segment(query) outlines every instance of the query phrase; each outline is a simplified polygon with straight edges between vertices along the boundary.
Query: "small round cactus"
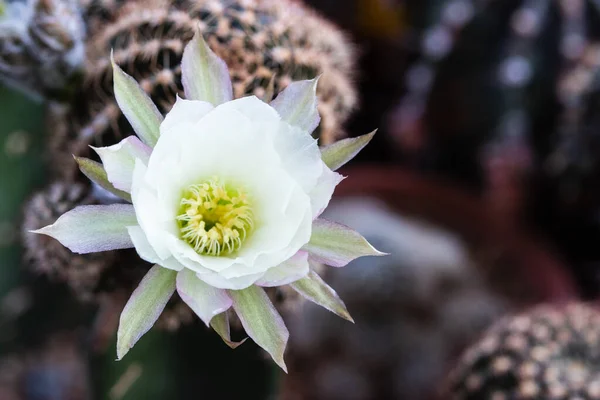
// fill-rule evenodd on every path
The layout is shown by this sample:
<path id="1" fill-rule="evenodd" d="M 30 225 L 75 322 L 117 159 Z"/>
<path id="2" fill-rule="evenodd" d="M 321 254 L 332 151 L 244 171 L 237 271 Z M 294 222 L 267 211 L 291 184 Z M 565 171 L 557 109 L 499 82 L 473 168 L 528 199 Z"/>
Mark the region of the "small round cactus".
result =
<path id="1" fill-rule="evenodd" d="M 542 306 L 520 315 L 502 320 L 488 331 L 479 342 L 466 351 L 451 375 L 448 386 L 450 392 L 448 398 L 457 400 L 480 399 L 550 399 L 554 400 L 571 399 L 600 399 L 600 312 L 584 304 L 572 304 L 564 307 Z"/>

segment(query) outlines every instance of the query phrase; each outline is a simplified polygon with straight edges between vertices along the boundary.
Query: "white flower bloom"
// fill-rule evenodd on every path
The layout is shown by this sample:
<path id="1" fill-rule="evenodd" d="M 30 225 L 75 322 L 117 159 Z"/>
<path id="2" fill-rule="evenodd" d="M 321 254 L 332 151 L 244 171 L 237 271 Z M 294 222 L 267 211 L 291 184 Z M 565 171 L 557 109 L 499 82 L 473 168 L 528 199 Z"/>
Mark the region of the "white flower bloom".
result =
<path id="1" fill-rule="evenodd" d="M 290 282 L 304 277 L 309 271 L 307 258 L 293 270 L 280 265 L 293 256 L 310 240 L 312 220 L 325 207 L 341 177 L 323 163 L 317 143 L 308 132 L 284 122 L 275 109 L 253 96 L 224 103 L 214 108 L 208 102 L 179 100 L 161 125 L 160 138 L 147 163 L 137 162 L 134 169 L 131 196 L 142 233 L 134 243 L 141 255 L 149 262 L 163 264 L 165 259 L 174 258 L 168 267 L 178 270 L 187 268 L 195 272 L 197 277 L 212 286 L 224 289 L 244 289 L 263 278 L 266 273 L 277 274 L 279 269 L 288 274 Z"/>
<path id="2" fill-rule="evenodd" d="M 343 303 L 329 286 L 312 271 L 310 262 L 322 262 L 339 268 L 360 255 L 382 255 L 357 233 L 341 225 L 319 219 L 342 176 L 332 170 L 344 164 L 369 142 L 373 134 L 339 142 L 321 150 L 311 135 L 319 122 L 316 92 L 317 80 L 293 83 L 269 105 L 254 96 L 233 100 L 227 67 L 197 34 L 184 52 L 182 71 L 187 100 L 179 99 L 164 119 L 138 84 L 115 65 L 115 94 L 119 105 L 142 141 L 132 136 L 113 146 L 96 149 L 104 165 L 78 158 L 82 171 L 91 179 L 124 199 L 131 201 L 131 205 L 80 207 L 59 218 L 56 223 L 36 232 L 53 236 L 74 251 L 87 252 L 134 247 L 141 258 L 155 265 L 136 289 L 120 317 L 117 351 L 119 360 L 153 324 L 175 290 L 206 324 L 212 326 L 232 348 L 237 345 L 230 340 L 226 313 L 230 308 L 237 313 L 247 333 L 285 369 L 283 357 L 288 331 L 262 288 L 289 284 L 302 295 L 347 319 L 351 319 Z"/>

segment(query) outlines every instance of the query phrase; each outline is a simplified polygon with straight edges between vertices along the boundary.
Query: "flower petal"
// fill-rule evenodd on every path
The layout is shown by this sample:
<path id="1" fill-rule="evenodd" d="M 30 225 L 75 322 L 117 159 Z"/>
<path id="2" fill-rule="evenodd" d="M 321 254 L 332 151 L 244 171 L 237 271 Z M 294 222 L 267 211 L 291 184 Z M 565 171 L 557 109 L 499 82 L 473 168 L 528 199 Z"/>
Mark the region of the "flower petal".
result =
<path id="1" fill-rule="evenodd" d="M 109 181 L 113 184 L 115 188 L 131 193 L 132 177 L 136 159 L 140 159 L 144 164 L 148 163 L 152 149 L 144 144 L 135 136 L 129 136 L 117 144 L 108 147 L 92 148 L 100 156 Z"/>
<path id="2" fill-rule="evenodd" d="M 312 216 L 310 198 L 288 172 L 280 167 L 282 158 L 272 144 L 273 137 L 279 133 L 278 127 L 283 124 L 287 129 L 301 130 L 282 122 L 276 111 L 256 98 L 248 98 L 243 101 L 235 100 L 219 106 L 202 118 L 198 124 L 183 124 L 167 136 L 163 136 L 153 151 L 148 167 L 136 165 L 132 195 L 139 223 L 159 257 L 175 256 L 180 263 L 199 273 L 199 277 L 209 285 L 224 289 L 241 290 L 253 284 L 269 269 L 289 259 L 310 239 Z M 186 243 L 181 240 L 176 219 L 182 191 L 192 184 L 212 176 L 221 176 L 243 184 L 245 188 L 253 197 L 253 211 L 260 222 L 239 251 L 229 256 L 214 257 L 198 254 Z M 317 182 L 323 168 L 319 150 L 316 144 L 310 148 L 315 150 L 317 167 L 312 186 Z M 246 112 L 251 107 L 257 120 L 252 120 L 238 110 L 243 108 Z M 174 240 L 168 240 L 158 232 L 168 232 Z M 202 149 L 202 157 L 198 157 L 198 149 Z"/>
<path id="3" fill-rule="evenodd" d="M 312 133 L 320 123 L 320 117 L 317 107 L 318 101 L 316 90 L 319 78 L 316 79 L 293 82 L 271 102 L 271 106 L 277 110 L 283 120 L 308 132 Z"/>
<path id="4" fill-rule="evenodd" d="M 302 249 L 308 251 L 313 259 L 328 265 L 336 267 L 342 267 L 346 265 L 351 261 L 362 256 L 383 256 L 388 254 L 378 251 L 364 238 L 357 232 L 346 226 L 323 219 L 318 219 L 313 222 L 311 240 Z"/>
<path id="5" fill-rule="evenodd" d="M 191 100 L 201 100 L 216 105 L 214 106 L 233 100 L 233 93 L 231 80 L 227 66 L 224 61 L 217 56 L 208 46 L 199 30 L 197 30 L 192 40 L 187 45 L 184 50 L 182 61 L 182 81 L 186 97 Z"/>
<path id="6" fill-rule="evenodd" d="M 206 101 L 190 100 L 181 99 L 178 95 L 175 104 L 171 110 L 166 116 L 160 127 L 160 133 L 163 135 L 172 130 L 182 123 L 196 124 L 209 112 L 213 110 L 214 106 Z"/>
<path id="7" fill-rule="evenodd" d="M 310 192 L 309 194 L 311 201 L 312 213 L 313 219 L 314 219 L 321 215 L 328 205 L 332 197 L 336 187 L 344 178 L 343 176 L 333 171 L 323 164 L 323 171 L 316 184 Z"/>
<path id="8" fill-rule="evenodd" d="M 227 311 L 217 315 L 212 318 L 210 325 L 221 338 L 231 349 L 235 349 L 244 343 L 248 339 L 246 338 L 239 342 L 232 341 L 230 335 L 230 325 Z"/>
<path id="9" fill-rule="evenodd" d="M 305 277 L 310 272 L 308 261 L 308 253 L 304 251 L 299 251 L 296 255 L 279 265 L 268 270 L 263 277 L 256 281 L 256 285 L 264 287 L 272 287 L 286 285 Z"/>
<path id="10" fill-rule="evenodd" d="M 81 171 L 88 179 L 101 187 L 111 193 L 131 203 L 131 196 L 129 193 L 116 189 L 112 183 L 108 179 L 107 173 L 104 169 L 103 165 L 99 163 L 89 159 L 81 157 L 74 157 Z"/>
<path id="11" fill-rule="evenodd" d="M 254 137 L 266 134 L 269 142 L 272 142 L 284 168 L 287 172 L 307 193 L 313 189 L 323 171 L 321 156 L 317 141 L 304 130 L 285 121 L 281 121 L 281 118 L 275 109 L 254 96 L 248 96 L 228 103 L 216 109 L 220 112 L 226 111 L 231 115 L 234 109 L 247 118 L 248 133 Z M 266 146 L 254 139 L 254 146 Z"/>
<path id="12" fill-rule="evenodd" d="M 321 148 L 321 156 L 324 163 L 332 170 L 336 170 L 354 158 L 372 139 L 377 131 L 377 129 L 371 133 L 354 138 L 349 138 L 338 141 L 323 148 Z"/>
<path id="13" fill-rule="evenodd" d="M 185 267 L 177 261 L 174 257 L 169 257 L 165 259 L 161 259 L 157 254 L 148 240 L 145 234 L 140 226 L 128 226 L 127 229 L 131 239 L 139 256 L 146 261 L 153 264 L 158 264 L 165 268 L 180 271 Z"/>
<path id="14" fill-rule="evenodd" d="M 236 277 L 227 278 L 221 275 L 223 274 L 216 272 L 208 271 L 204 273 L 198 273 L 197 277 L 211 286 L 222 289 L 242 290 L 247 288 L 255 283 L 260 278 L 265 274 L 262 272 Z"/>
<path id="15" fill-rule="evenodd" d="M 53 224 L 32 232 L 53 237 L 74 252 L 83 254 L 110 250 L 132 248 L 133 244 L 125 227 L 137 224 L 133 205 L 117 204 L 111 205 L 100 205 L 80 206 L 64 214 Z"/>
<path id="16" fill-rule="evenodd" d="M 159 203 L 155 192 L 146 184 L 145 175 L 147 167 L 140 160 L 136 160 L 133 176 L 132 190 L 131 194 L 138 222 L 152 248 L 160 258 L 162 260 L 167 259 L 173 255 L 168 249 L 167 243 L 169 234 L 166 227 L 173 226 L 173 234 L 176 224 L 173 219 L 170 223 L 164 223 L 170 219 L 163 214 L 163 210 L 159 207 Z"/>
<path id="17" fill-rule="evenodd" d="M 114 91 L 116 100 L 121 110 L 133 128 L 135 132 L 143 142 L 152 147 L 155 145 L 159 137 L 159 127 L 163 119 L 163 116 L 147 94 L 139 85 L 136 80 L 127 74 L 115 63 L 114 59 L 111 54 L 111 60 L 113 68 Z"/>
<path id="18" fill-rule="evenodd" d="M 208 327 L 213 317 L 224 312 L 230 308 L 232 304 L 232 299 L 228 296 L 226 291 L 209 286 L 201 280 L 197 278 L 195 273 L 188 269 L 182 269 L 177 276 L 177 291 L 181 298 L 204 322 Z"/>
<path id="19" fill-rule="evenodd" d="M 162 312 L 175 290 L 176 284 L 176 272 L 156 265 L 149 270 L 131 296 L 121 314 L 120 319 L 117 336 L 117 360 L 121 360 L 135 344 L 154 324 Z"/>
<path id="20" fill-rule="evenodd" d="M 311 270 L 308 276 L 291 284 L 290 286 L 305 298 L 319 305 L 345 319 L 354 323 L 354 321 L 347 310 L 344 303 L 333 289 L 323 281 L 321 277 L 315 272 Z"/>
<path id="21" fill-rule="evenodd" d="M 229 294 L 233 301 L 233 307 L 237 314 L 246 332 L 256 343 L 270 354 L 275 362 L 285 371 L 287 371 L 283 356 L 289 336 L 289 332 L 286 327 L 283 320 L 262 288 L 256 286 L 252 286 L 248 288 L 240 291 L 228 291 Z"/>

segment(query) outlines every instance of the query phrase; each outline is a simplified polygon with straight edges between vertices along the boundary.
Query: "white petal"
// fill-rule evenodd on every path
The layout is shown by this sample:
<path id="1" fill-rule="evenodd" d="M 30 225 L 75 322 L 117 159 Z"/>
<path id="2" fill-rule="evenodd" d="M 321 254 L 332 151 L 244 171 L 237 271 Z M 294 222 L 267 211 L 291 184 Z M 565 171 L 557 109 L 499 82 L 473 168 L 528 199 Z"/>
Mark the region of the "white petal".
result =
<path id="1" fill-rule="evenodd" d="M 162 259 L 158 256 L 147 239 L 146 236 L 140 226 L 129 226 L 127 228 L 131 239 L 139 256 L 144 260 L 150 263 L 157 264 L 165 268 L 177 271 L 181 271 L 184 267 L 173 257 Z"/>
<path id="2" fill-rule="evenodd" d="M 132 177 L 136 158 L 147 165 L 152 149 L 144 144 L 136 136 L 129 136 L 117 144 L 107 147 L 93 148 L 100 157 L 109 180 L 116 188 L 127 192 L 131 192 Z"/>
<path id="3" fill-rule="evenodd" d="M 287 371 L 283 357 L 287 342 L 289 337 L 289 333 L 281 317 L 262 288 L 253 286 L 241 291 L 229 291 L 229 294 L 233 301 L 233 307 L 237 314 L 246 332 L 257 344 L 268 352 L 276 363 L 285 371 Z"/>
<path id="4" fill-rule="evenodd" d="M 306 193 L 309 193 L 316 185 L 323 170 L 320 151 L 316 140 L 311 137 L 306 131 L 282 123 L 279 128 L 274 138 L 274 145 L 276 150 L 280 156 L 283 168 L 293 177 Z"/>
<path id="5" fill-rule="evenodd" d="M 210 271 L 209 272 L 197 274 L 197 277 L 209 285 L 220 289 L 241 290 L 245 289 L 253 285 L 258 279 L 264 275 L 264 272 L 238 277 L 228 278 L 223 277 L 221 274 Z"/>
<path id="6" fill-rule="evenodd" d="M 344 178 L 343 176 L 329 169 L 326 165 L 322 164 L 322 173 L 314 188 L 310 191 L 309 195 L 311 199 L 312 212 L 313 218 L 317 218 L 326 208 L 330 201 L 336 187 Z"/>
<path id="7" fill-rule="evenodd" d="M 307 299 L 321 306 L 343 318 L 351 322 L 354 322 L 347 309 L 344 303 L 330 286 L 326 284 L 318 274 L 311 270 L 308 276 L 291 284 L 291 287 Z"/>
<path id="8" fill-rule="evenodd" d="M 313 222 L 313 228 L 310 242 L 302 248 L 310 253 L 311 258 L 328 265 L 336 267 L 342 267 L 346 265 L 351 261 L 362 256 L 383 256 L 387 254 L 378 251 L 364 238 L 357 232 L 343 225 L 322 219 L 318 219 Z"/>
<path id="9" fill-rule="evenodd" d="M 163 215 L 163 209 L 160 205 L 156 192 L 149 186 L 145 179 L 146 167 L 142 162 L 138 160 L 135 165 L 134 170 L 131 195 L 138 223 L 139 224 L 152 248 L 161 260 L 167 259 L 173 255 L 168 249 L 166 236 L 170 231 L 172 234 L 176 224 L 174 220 L 168 221 L 168 216 Z"/>
<path id="10" fill-rule="evenodd" d="M 305 192 L 309 192 L 315 186 L 322 170 L 321 154 L 317 142 L 306 130 L 283 121 L 274 109 L 254 96 L 237 99 L 218 108 L 221 114 L 237 111 L 248 119 L 246 123 L 255 130 L 250 130 L 249 135 L 256 135 L 255 131 L 262 130 L 261 134 L 266 134 L 268 141 L 272 143 L 280 159 L 281 164 L 288 174 L 293 177 Z"/>
<path id="11" fill-rule="evenodd" d="M 204 322 L 208 326 L 214 316 L 224 312 L 230 308 L 232 304 L 232 300 L 228 295 L 226 291 L 208 285 L 201 280 L 197 278 L 195 273 L 188 269 L 184 269 L 177 274 L 177 291 L 181 298 Z"/>
<path id="12" fill-rule="evenodd" d="M 377 131 L 376 130 L 371 133 L 354 138 L 348 138 L 329 145 L 321 149 L 322 157 L 323 162 L 332 170 L 336 170 L 354 158 L 372 139 Z"/>
<path id="13" fill-rule="evenodd" d="M 271 104 L 278 112 L 283 119 L 292 125 L 296 126 L 309 133 L 313 132 L 319 124 L 320 118 L 317 107 L 318 101 L 316 90 L 318 82 L 318 79 L 293 82 L 282 92 L 278 96 Z"/>
<path id="14" fill-rule="evenodd" d="M 135 79 L 125 73 L 114 61 L 111 53 L 111 60 L 113 68 L 114 91 L 116 100 L 120 108 L 138 136 L 149 146 L 154 146 L 158 140 L 159 136 L 159 127 L 163 117 L 156 106 L 149 97 L 139 85 Z"/>
<path id="15" fill-rule="evenodd" d="M 128 301 L 120 317 L 117 338 L 117 359 L 121 360 L 135 344 L 154 324 L 162 312 L 175 290 L 176 282 L 176 272 L 154 265 L 144 277 Z"/>
<path id="16" fill-rule="evenodd" d="M 156 251 L 157 246 L 167 246 L 169 252 L 188 268 L 200 273 L 207 269 L 218 272 L 237 265 L 242 274 L 255 276 L 251 278 L 245 278 L 229 288 L 244 287 L 254 282 L 264 271 L 285 261 L 299 250 L 310 239 L 311 214 L 309 198 L 298 184 L 281 166 L 280 156 L 270 142 L 280 122 L 276 112 L 268 106 L 255 99 L 242 101 L 233 101 L 217 107 L 193 126 L 189 124 L 176 129 L 165 142 L 162 138 L 154 149 L 146 172 L 140 171 L 140 179 L 149 189 L 142 202 L 143 189 L 136 194 L 135 177 L 132 195 L 140 223 Z M 182 193 L 189 185 L 199 183 L 214 176 L 218 176 L 242 184 L 253 198 L 255 217 L 261 222 L 235 257 L 209 257 L 196 254 L 189 245 L 178 240 L 154 242 L 152 231 L 174 229 L 169 233 L 178 238 L 177 226 L 167 227 L 165 221 L 175 221 Z M 262 115 L 266 120 L 254 122 L 237 110 L 243 103 L 255 108 L 255 117 Z M 204 281 L 214 286 L 226 287 L 219 277 L 213 277 L 209 274 Z M 241 274 L 234 271 L 233 278 Z M 322 163 L 317 149 L 318 162 Z M 290 248 L 293 239 L 294 249 Z"/>
<path id="17" fill-rule="evenodd" d="M 179 125 L 183 123 L 196 124 L 209 112 L 214 109 L 213 105 L 205 101 L 189 100 L 181 99 L 178 95 L 175 104 L 171 110 L 166 116 L 160 127 L 161 136 L 174 129 Z"/>
<path id="18" fill-rule="evenodd" d="M 182 81 L 187 99 L 193 100 L 199 100 L 208 102 L 214 105 L 218 105 L 232 100 L 233 96 L 232 84 L 227 66 L 223 60 L 216 56 L 206 43 L 200 32 L 197 30 L 191 42 L 185 47 L 182 60 Z"/>
<path id="19" fill-rule="evenodd" d="M 274 108 L 260 100 L 255 96 L 249 96 L 237 99 L 236 99 L 218 108 L 221 110 L 227 110 L 226 112 L 234 110 L 248 118 L 253 124 L 267 121 L 278 122 L 282 120 L 281 117 Z"/>
<path id="20" fill-rule="evenodd" d="M 262 278 L 257 281 L 255 285 L 266 287 L 272 287 L 286 285 L 305 277 L 309 273 L 308 252 L 300 251 L 290 259 L 281 264 L 276 267 L 269 269 Z"/>
<path id="21" fill-rule="evenodd" d="M 50 236 L 56 239 L 75 253 L 88 253 L 119 249 L 131 248 L 133 245 L 126 228 L 137 223 L 135 213 L 132 205 L 116 204 L 113 205 L 100 205 L 80 206 L 64 214 L 53 224 L 32 232 Z"/>

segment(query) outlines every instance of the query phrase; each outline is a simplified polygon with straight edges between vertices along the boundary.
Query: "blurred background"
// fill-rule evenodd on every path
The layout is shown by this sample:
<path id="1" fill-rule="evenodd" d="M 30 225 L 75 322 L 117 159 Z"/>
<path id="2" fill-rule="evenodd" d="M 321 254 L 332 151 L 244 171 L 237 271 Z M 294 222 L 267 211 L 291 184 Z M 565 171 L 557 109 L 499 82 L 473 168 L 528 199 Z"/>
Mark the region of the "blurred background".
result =
<path id="1" fill-rule="evenodd" d="M 68 25 L 73 41 L 56 55 L 27 58 L 13 48 L 26 47 L 0 19 L 0 213 L 0 400 L 173 399 L 225 398 L 301 400 L 440 399 L 600 399 L 600 320 L 594 307 L 600 284 L 600 0 L 328 0 L 284 1 L 272 12 L 266 0 L 213 0 L 150 2 L 150 16 L 142 15 L 139 2 L 121 0 L 68 2 L 30 1 L 45 18 L 27 20 L 34 35 L 51 35 Z M 114 113 L 106 58 L 110 48 L 131 74 L 148 83 L 145 87 L 162 110 L 177 91 L 179 48 L 165 39 L 189 40 L 191 31 L 176 26 L 175 12 L 183 12 L 200 21 L 210 44 L 230 65 L 237 95 L 262 93 L 273 75 L 277 92 L 293 80 L 323 75 L 320 97 L 323 122 L 317 133 L 322 144 L 380 129 L 371 144 L 341 172 L 349 177 L 340 185 L 326 217 L 357 229 L 389 257 L 360 259 L 342 269 L 325 268 L 324 277 L 340 294 L 357 323 L 352 325 L 315 306 L 305 304 L 284 291 L 271 294 L 292 333 L 286 358 L 290 373 L 284 376 L 251 342 L 232 352 L 180 302 L 172 301 L 158 325 L 120 362 L 114 362 L 116 321 L 126 298 L 147 268 L 126 251 L 94 257 L 73 256 L 48 239 L 33 239 L 24 230 L 42 227 L 75 205 L 109 201 L 79 176 L 68 154 L 86 155 L 88 143 L 108 145 L 131 133 L 119 112 Z M 75 50 L 78 39 L 86 46 L 84 66 L 58 85 L 44 80 L 47 68 L 66 68 L 61 54 Z M 157 55 L 142 45 L 161 38 Z M 564 307 L 575 302 L 592 304 L 581 308 Z M 83 25 L 81 32 L 72 29 L 72 20 Z"/>

